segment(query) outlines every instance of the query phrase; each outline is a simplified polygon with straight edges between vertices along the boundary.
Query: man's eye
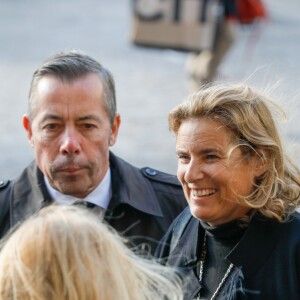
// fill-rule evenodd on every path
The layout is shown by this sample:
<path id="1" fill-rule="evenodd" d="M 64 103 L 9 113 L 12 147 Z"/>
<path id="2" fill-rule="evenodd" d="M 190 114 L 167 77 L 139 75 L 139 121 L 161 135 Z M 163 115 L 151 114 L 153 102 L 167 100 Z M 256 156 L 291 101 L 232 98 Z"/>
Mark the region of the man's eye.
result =
<path id="1" fill-rule="evenodd" d="M 94 124 L 88 123 L 84 123 L 86 124 L 82 124 L 82 127 L 85 129 L 92 129 L 96 127 Z"/>
<path id="2" fill-rule="evenodd" d="M 179 160 L 183 162 L 188 162 L 190 159 L 191 158 L 187 155 L 181 154 L 179 154 L 177 155 L 178 159 Z"/>
<path id="3" fill-rule="evenodd" d="M 47 130 L 54 130 L 58 129 L 59 125 L 54 123 L 50 123 L 52 124 L 46 124 L 43 128 Z"/>

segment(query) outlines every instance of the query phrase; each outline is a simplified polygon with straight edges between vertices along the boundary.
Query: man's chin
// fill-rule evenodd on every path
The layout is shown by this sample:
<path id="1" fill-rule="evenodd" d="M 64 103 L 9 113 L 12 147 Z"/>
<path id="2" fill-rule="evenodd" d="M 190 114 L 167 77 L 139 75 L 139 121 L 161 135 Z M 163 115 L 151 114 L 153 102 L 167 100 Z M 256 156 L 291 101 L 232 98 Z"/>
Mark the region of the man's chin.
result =
<path id="1" fill-rule="evenodd" d="M 62 183 L 64 184 L 58 184 L 56 188 L 59 192 L 63 194 L 72 196 L 78 198 L 84 198 L 89 192 L 88 186 L 87 184 L 82 182 L 83 181 L 76 180 L 72 179 L 74 180 L 66 180 Z"/>

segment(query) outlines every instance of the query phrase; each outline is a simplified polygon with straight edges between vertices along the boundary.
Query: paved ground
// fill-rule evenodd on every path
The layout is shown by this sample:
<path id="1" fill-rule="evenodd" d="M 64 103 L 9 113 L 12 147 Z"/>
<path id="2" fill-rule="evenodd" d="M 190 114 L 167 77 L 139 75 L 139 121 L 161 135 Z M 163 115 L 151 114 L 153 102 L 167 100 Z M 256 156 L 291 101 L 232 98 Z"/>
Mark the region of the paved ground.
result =
<path id="1" fill-rule="evenodd" d="M 177 52 L 143 49 L 132 46 L 129 41 L 130 31 L 130 0 L 68 0 L 52 1 L 30 0 L 0 0 L 0 77 L 1 87 L 0 136 L 0 178 L 10 178 L 16 176 L 33 157 L 21 122 L 22 116 L 26 111 L 28 89 L 33 71 L 46 57 L 60 50 L 81 49 L 95 57 L 112 71 L 116 78 L 119 111 L 122 115 L 122 125 L 117 145 L 113 148 L 115 152 L 138 166 L 149 165 L 174 174 L 176 167 L 176 158 L 174 154 L 174 139 L 167 129 L 167 114 L 171 108 L 182 101 L 186 94 L 184 67 L 186 54 Z M 241 30 L 240 38 L 222 66 L 222 74 L 230 81 L 246 81 L 258 87 L 272 88 L 275 96 L 286 106 L 291 117 L 284 134 L 288 142 L 300 143 L 300 107 L 299 103 L 300 91 L 300 20 L 299 16 L 300 4 L 299 0 L 282 1 L 278 0 L 265 0 L 269 7 L 270 21 L 256 31 Z M 297 150 L 297 147 L 288 148 Z"/>

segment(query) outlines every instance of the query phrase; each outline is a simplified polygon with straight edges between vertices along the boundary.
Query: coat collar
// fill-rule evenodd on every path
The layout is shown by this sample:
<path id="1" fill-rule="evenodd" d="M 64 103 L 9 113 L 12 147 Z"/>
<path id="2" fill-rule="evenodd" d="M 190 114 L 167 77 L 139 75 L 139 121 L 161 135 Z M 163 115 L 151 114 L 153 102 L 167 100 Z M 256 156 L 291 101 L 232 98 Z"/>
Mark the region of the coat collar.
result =
<path id="1" fill-rule="evenodd" d="M 142 175 L 141 170 L 129 164 L 122 159 L 110 152 L 110 164 L 112 179 L 112 197 L 111 202 L 108 209 L 112 209 L 121 203 L 127 204 L 145 213 L 160 217 L 164 217 L 160 207 L 157 197 L 149 180 Z"/>
<path id="2" fill-rule="evenodd" d="M 11 206 L 12 208 L 10 218 L 11 225 L 14 225 L 19 222 L 25 220 L 29 216 L 36 212 L 42 207 L 52 202 L 51 198 L 47 190 L 43 179 L 43 175 L 34 162 L 32 162 L 21 174 L 14 182 L 13 184 L 11 202 L 12 200 Z"/>
<path id="3" fill-rule="evenodd" d="M 184 231 L 186 232 L 178 242 L 178 243 L 168 260 L 168 265 L 179 266 L 180 271 L 184 280 L 185 285 L 184 287 L 186 295 L 185 296 L 189 299 L 195 298 L 201 287 L 198 275 L 194 272 L 197 268 L 198 258 L 198 253 L 200 253 L 201 241 L 203 240 L 204 232 L 201 227 L 198 219 L 191 217 L 190 221 Z"/>
<path id="4" fill-rule="evenodd" d="M 178 243 L 174 249 L 170 258 L 169 261 L 171 265 L 181 265 L 185 267 L 190 266 L 195 266 L 198 261 L 198 254 L 200 251 L 200 241 L 203 241 L 204 232 L 201 227 L 199 222 L 196 218 L 192 217 L 190 221 L 185 230 L 187 234 L 183 234 L 182 238 L 179 239 Z"/>

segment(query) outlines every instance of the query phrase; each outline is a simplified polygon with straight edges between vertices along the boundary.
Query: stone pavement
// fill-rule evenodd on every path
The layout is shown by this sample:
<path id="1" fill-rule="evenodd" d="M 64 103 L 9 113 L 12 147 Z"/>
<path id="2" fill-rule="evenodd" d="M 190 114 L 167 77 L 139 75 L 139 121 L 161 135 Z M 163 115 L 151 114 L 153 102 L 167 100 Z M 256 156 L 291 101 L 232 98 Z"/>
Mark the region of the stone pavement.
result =
<path id="1" fill-rule="evenodd" d="M 115 77 L 117 89 L 118 109 L 122 116 L 122 123 L 118 143 L 112 150 L 138 167 L 148 165 L 172 173 L 176 172 L 175 142 L 167 127 L 167 115 L 171 108 L 181 102 L 187 93 L 184 69 L 186 54 L 168 50 L 154 50 L 138 48 L 130 44 L 129 40 L 131 23 L 130 0 L 68 0 L 52 1 L 30 0 L 0 0 L 0 80 L 1 84 L 0 169 L 0 178 L 11 178 L 17 175 L 33 157 L 33 153 L 27 141 L 26 134 L 22 127 L 22 115 L 26 113 L 28 89 L 33 71 L 46 57 L 61 50 L 80 49 L 93 56 L 110 69 Z M 221 80 L 244 81 L 258 87 L 273 89 L 273 94 L 286 106 L 291 117 L 284 134 L 288 142 L 300 142 L 300 107 L 299 103 L 300 91 L 300 20 L 299 16 L 300 6 L 299 0 L 282 1 L 278 0 L 264 0 L 269 7 L 270 19 L 266 24 L 253 30 L 242 29 L 237 42 L 221 68 Z"/>

